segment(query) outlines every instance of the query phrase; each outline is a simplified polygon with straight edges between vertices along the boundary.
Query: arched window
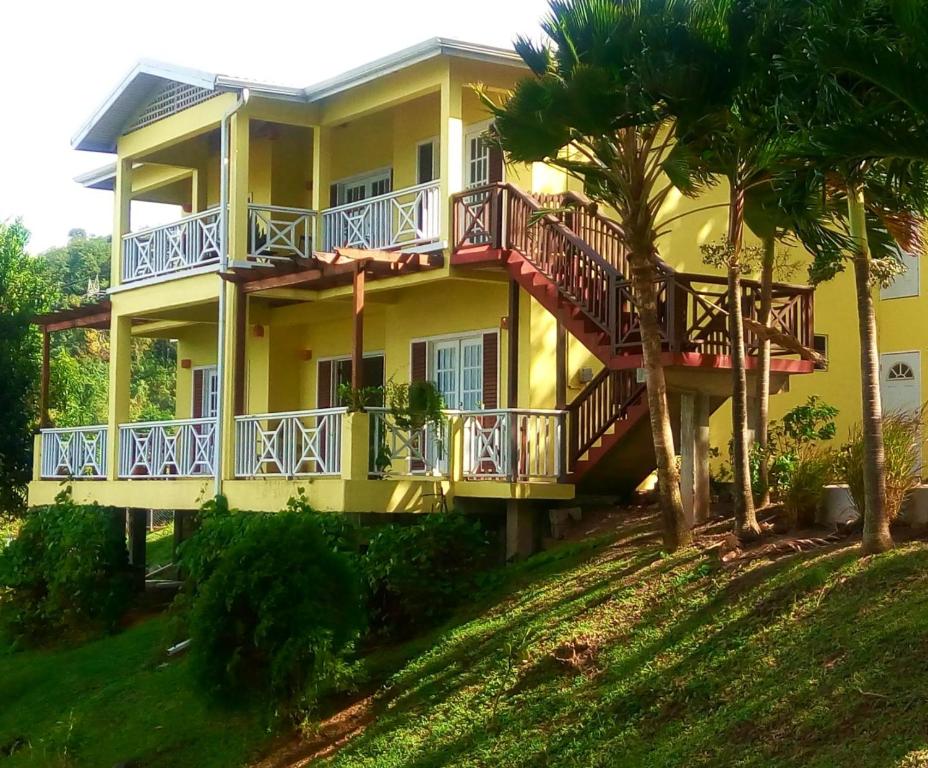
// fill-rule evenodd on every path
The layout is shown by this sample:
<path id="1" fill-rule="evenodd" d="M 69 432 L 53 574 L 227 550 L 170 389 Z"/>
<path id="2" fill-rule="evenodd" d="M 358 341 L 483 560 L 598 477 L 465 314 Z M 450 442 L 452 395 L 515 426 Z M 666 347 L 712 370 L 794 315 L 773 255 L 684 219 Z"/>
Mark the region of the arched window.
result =
<path id="1" fill-rule="evenodd" d="M 901 381 L 912 381 L 916 378 L 914 372 L 911 366 L 903 362 L 899 362 L 892 365 L 888 374 L 888 381 L 892 382 Z"/>

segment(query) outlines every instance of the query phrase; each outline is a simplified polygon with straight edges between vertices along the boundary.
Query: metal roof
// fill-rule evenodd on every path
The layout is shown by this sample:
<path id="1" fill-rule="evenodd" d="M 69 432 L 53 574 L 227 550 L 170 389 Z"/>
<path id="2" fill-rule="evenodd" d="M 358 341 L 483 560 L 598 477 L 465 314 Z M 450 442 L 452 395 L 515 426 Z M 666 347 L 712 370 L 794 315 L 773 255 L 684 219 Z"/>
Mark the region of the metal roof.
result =
<path id="1" fill-rule="evenodd" d="M 167 84 L 180 83 L 216 92 L 248 90 L 267 97 L 308 103 L 317 101 L 426 60 L 443 55 L 520 67 L 524 66 L 515 51 L 436 37 L 350 70 L 335 77 L 305 88 L 296 88 L 203 71 L 150 60 L 142 60 L 127 74 L 116 88 L 71 139 L 72 147 L 79 150 L 115 153 L 117 139 L 151 99 Z M 95 172 L 83 176 L 92 177 Z"/>

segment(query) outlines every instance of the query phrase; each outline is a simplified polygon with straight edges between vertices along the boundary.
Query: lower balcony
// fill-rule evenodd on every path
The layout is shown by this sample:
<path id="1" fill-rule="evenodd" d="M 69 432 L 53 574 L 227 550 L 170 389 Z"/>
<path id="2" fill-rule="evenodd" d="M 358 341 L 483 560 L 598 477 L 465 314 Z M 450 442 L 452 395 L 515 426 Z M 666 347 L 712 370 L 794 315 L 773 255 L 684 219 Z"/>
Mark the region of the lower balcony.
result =
<path id="1" fill-rule="evenodd" d="M 363 413 L 349 413 L 344 407 L 237 416 L 233 435 L 223 443 L 232 456 L 222 487 L 231 504 L 237 508 L 274 511 L 283 508 L 287 500 L 302 493 L 319 510 L 361 512 L 411 512 L 436 510 L 440 501 L 452 503 L 454 498 L 515 499 L 565 499 L 573 497 L 573 486 L 564 481 L 565 413 L 560 411 L 515 409 L 448 411 L 441 426 L 416 427 L 399 423 L 390 410 L 373 408 Z M 117 452 L 108 452 L 108 429 L 104 426 L 42 430 L 37 438 L 35 479 L 30 487 L 30 505 L 50 503 L 63 483 L 69 483 L 77 501 L 145 508 L 194 508 L 213 495 L 219 454 L 215 419 L 191 419 L 119 425 Z M 110 455 L 116 455 L 115 473 L 108 465 Z"/>

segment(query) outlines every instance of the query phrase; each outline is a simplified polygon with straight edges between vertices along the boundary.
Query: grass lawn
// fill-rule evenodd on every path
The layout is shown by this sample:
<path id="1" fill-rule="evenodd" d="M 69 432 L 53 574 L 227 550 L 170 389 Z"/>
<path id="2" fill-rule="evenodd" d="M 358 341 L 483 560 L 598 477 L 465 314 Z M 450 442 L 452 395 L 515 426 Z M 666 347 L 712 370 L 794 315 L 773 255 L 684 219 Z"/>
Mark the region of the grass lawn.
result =
<path id="1" fill-rule="evenodd" d="M 397 672 L 374 698 L 374 720 L 338 753 L 313 765 L 362 768 L 453 766 L 570 767 L 771 766 L 916 768 L 928 764 L 928 545 L 906 544 L 890 554 L 861 562 L 851 545 L 747 564 L 736 570 L 723 570 L 716 554 L 693 551 L 663 558 L 655 542 L 627 532 L 624 540 L 569 547 L 536 558 L 513 570 L 504 596 L 478 615 L 435 636 L 432 646 Z"/>
<path id="2" fill-rule="evenodd" d="M 23 766 L 108 768 L 122 762 L 148 768 L 227 767 L 245 764 L 265 738 L 261 714 L 251 711 L 226 709 L 209 704 L 193 691 L 184 661 L 163 664 L 167 620 L 160 618 L 143 622 L 122 633 L 71 649 L 22 652 L 0 657 L 0 764 L 7 768 Z M 22 743 L 9 758 L 5 756 L 16 742 Z"/>
<path id="3" fill-rule="evenodd" d="M 760 558 L 723 568 L 715 551 L 693 550 L 670 557 L 661 554 L 651 520 L 633 520 L 618 533 L 563 546 L 494 575 L 484 595 L 443 628 L 403 646 L 382 649 L 361 662 L 373 680 L 386 681 L 357 695 L 364 717 L 345 717 L 351 708 L 305 728 L 309 738 L 268 739 L 263 712 L 212 707 L 194 693 L 184 661 L 163 665 L 164 619 L 142 623 L 119 635 L 73 649 L 23 653 L 0 658 L 0 766 L 112 766 L 123 760 L 137 766 L 249 766 L 260 756 L 262 768 L 305 765 L 298 756 L 318 755 L 311 765 L 332 768 L 424 768 L 450 766 L 670 768 L 691 767 L 918 768 L 928 764 L 928 543 L 906 543 L 887 555 L 860 560 L 854 541 L 773 559 Z M 337 720 L 354 722 L 337 752 L 331 749 Z M 26 745 L 4 760 L 2 750 L 19 737 Z"/>
<path id="4" fill-rule="evenodd" d="M 148 532 L 146 538 L 146 566 L 149 571 L 156 567 L 173 562 L 173 526 L 168 525 Z"/>

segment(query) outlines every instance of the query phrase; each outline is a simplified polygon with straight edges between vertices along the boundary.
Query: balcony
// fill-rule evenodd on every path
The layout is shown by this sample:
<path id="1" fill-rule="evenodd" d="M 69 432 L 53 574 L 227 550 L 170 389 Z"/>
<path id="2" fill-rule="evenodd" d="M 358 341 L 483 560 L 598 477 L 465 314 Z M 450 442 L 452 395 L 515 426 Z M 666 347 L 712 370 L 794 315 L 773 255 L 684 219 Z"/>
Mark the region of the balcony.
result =
<path id="1" fill-rule="evenodd" d="M 413 430 L 400 426 L 388 409 L 374 408 L 364 414 L 350 414 L 343 407 L 235 417 L 235 479 L 343 477 L 344 449 L 364 451 L 365 479 L 442 478 L 454 480 L 558 483 L 563 475 L 562 454 L 566 413 L 561 411 L 507 409 L 446 412 L 446 420 L 437 431 L 425 428 Z M 216 423 L 213 418 L 119 424 L 117 478 L 121 480 L 163 480 L 208 478 L 215 475 L 217 463 Z M 103 426 L 42 430 L 38 479 L 102 479 L 107 477 L 107 428 Z M 363 445 L 346 441 L 348 418 L 364 418 L 370 427 Z"/>
<path id="2" fill-rule="evenodd" d="M 361 201 L 344 204 L 325 210 L 322 215 L 322 250 L 330 252 L 337 248 L 355 248 L 385 250 L 414 248 L 438 242 L 440 238 L 440 182 L 434 181 L 398 190 Z"/>
<path id="3" fill-rule="evenodd" d="M 221 251 L 220 240 L 221 215 L 219 206 L 174 222 L 125 235 L 123 239 L 121 281 L 125 284 L 195 272 L 219 264 Z M 312 256 L 315 212 L 307 209 L 270 205 L 248 204 L 247 209 L 247 252 L 244 259 L 265 262 L 288 258 L 308 258 Z"/>

